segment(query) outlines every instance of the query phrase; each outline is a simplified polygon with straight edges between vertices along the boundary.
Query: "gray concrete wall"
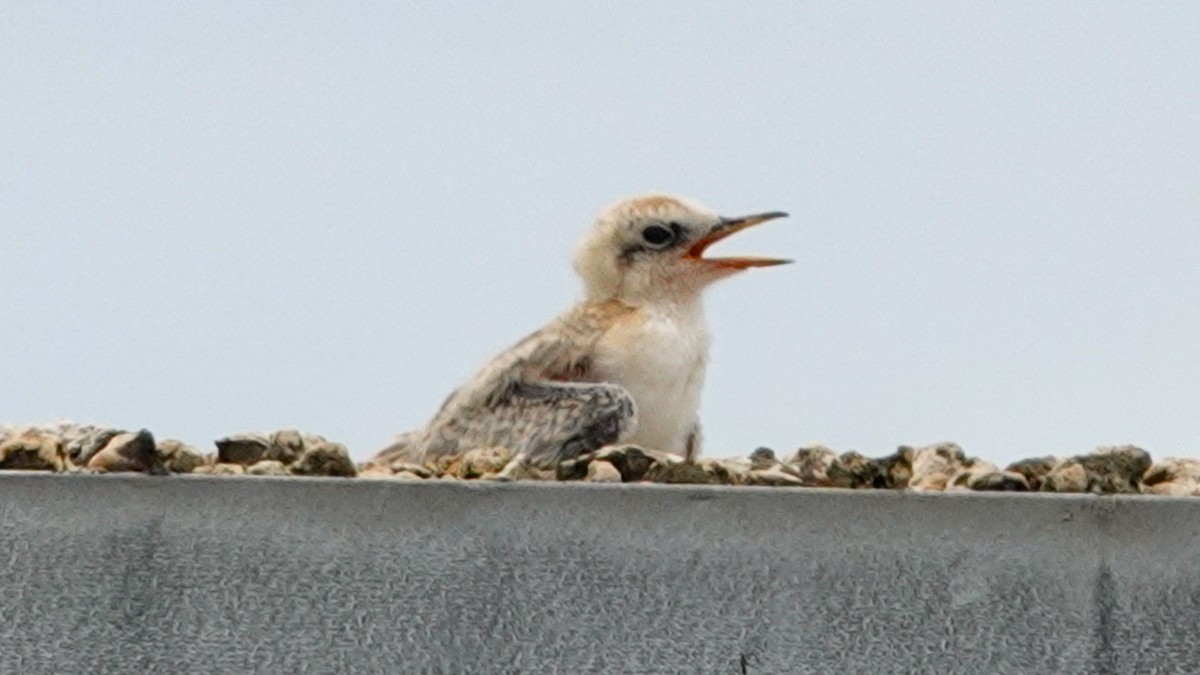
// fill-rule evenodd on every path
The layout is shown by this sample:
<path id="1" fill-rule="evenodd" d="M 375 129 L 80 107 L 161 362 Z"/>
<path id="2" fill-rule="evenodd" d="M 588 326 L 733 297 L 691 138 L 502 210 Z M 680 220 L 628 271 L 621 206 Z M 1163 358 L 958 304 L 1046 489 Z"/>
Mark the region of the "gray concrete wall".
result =
<path id="1" fill-rule="evenodd" d="M 406 483 L 350 480 L 26 475 L 0 476 L 0 673 L 79 672 L 683 672 L 710 673 L 823 672 L 1195 672 L 1200 670 L 1200 500 L 980 494 L 926 495 L 781 489 L 516 484 Z"/>

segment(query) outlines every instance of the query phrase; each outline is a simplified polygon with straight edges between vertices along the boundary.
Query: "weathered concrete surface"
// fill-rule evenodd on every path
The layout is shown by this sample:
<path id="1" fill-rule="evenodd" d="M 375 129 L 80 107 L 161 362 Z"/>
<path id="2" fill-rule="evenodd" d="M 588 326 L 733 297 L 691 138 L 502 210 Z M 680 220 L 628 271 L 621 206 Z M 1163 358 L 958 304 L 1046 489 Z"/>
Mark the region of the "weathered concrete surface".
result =
<path id="1" fill-rule="evenodd" d="M 0 672 L 591 672 L 1194 672 L 1200 662 L 1200 499 L 972 494 L 925 495 L 780 489 L 584 485 L 421 483 L 311 479 L 10 475 L 0 476 Z"/>

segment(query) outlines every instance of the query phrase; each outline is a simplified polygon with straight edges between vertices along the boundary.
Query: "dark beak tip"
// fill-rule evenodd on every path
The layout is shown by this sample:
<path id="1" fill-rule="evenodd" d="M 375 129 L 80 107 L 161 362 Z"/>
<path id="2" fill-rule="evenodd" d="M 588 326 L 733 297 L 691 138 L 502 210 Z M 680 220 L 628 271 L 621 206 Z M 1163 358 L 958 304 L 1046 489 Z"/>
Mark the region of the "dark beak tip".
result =
<path id="1" fill-rule="evenodd" d="M 740 220 L 754 220 L 760 222 L 764 222 L 777 219 L 786 218 L 790 216 L 789 213 L 781 211 L 772 211 L 740 218 Z"/>
<path id="2" fill-rule="evenodd" d="M 758 222 L 790 217 L 789 213 L 781 211 L 772 211 L 748 216 L 736 217 L 723 217 L 720 219 L 721 225 L 729 226 L 744 223 L 751 220 Z"/>

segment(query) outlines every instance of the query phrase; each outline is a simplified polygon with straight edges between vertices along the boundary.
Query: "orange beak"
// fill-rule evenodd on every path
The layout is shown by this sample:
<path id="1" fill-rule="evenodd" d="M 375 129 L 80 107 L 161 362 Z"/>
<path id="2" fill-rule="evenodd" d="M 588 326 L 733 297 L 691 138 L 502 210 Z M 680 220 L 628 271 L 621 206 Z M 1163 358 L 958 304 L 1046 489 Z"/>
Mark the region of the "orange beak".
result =
<path id="1" fill-rule="evenodd" d="M 752 267 L 766 267 L 791 263 L 793 260 L 755 256 L 747 256 L 712 258 L 701 257 L 705 250 L 714 243 L 743 230 L 767 221 L 788 216 L 785 212 L 769 212 L 732 219 L 723 219 L 704 237 L 687 250 L 685 257 L 703 263 L 719 267 L 740 270 Z"/>

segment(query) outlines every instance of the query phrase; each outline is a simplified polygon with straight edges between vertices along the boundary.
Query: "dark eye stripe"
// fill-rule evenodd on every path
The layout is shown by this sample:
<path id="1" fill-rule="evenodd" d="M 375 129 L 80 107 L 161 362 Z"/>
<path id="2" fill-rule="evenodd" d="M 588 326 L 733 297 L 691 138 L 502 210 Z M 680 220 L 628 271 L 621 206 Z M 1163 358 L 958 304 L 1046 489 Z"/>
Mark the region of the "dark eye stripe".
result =
<path id="1" fill-rule="evenodd" d="M 623 263 L 627 264 L 632 261 L 634 257 L 642 253 L 662 251 L 678 246 L 686 241 L 686 229 L 678 221 L 652 223 L 641 230 L 637 243 L 632 242 L 621 251 L 620 257 Z"/>

